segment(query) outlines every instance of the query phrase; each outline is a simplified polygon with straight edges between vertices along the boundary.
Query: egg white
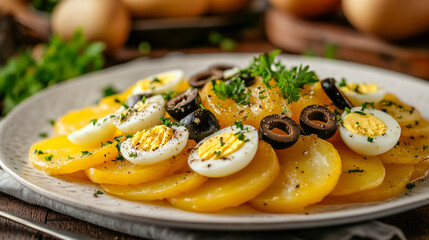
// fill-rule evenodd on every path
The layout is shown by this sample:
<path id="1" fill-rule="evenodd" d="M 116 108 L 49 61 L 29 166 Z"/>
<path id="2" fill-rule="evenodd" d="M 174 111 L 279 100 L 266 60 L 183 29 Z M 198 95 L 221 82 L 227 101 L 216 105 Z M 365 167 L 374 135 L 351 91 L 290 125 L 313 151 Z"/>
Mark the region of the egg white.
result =
<path id="1" fill-rule="evenodd" d="M 133 94 L 153 94 L 151 95 L 166 93 L 173 91 L 178 88 L 180 84 L 184 79 L 184 73 L 182 70 L 178 69 L 168 71 L 164 72 L 155 74 L 147 77 L 142 80 L 143 81 L 147 79 L 153 79 L 159 76 L 160 75 L 170 75 L 170 74 L 174 75 L 174 79 L 170 82 L 166 84 L 149 89 L 142 89 L 138 87 L 138 84 L 133 90 Z"/>
<path id="2" fill-rule="evenodd" d="M 258 134 L 257 130 L 253 127 L 249 125 L 244 125 L 244 130 L 240 130 L 246 136 L 244 137 L 250 141 L 245 142 L 243 146 L 231 154 L 220 159 L 212 160 L 204 160 L 198 156 L 197 152 L 199 148 L 203 143 L 209 139 L 218 135 L 230 132 L 237 133 L 240 129 L 235 126 L 230 126 L 223 129 L 207 137 L 197 144 L 190 154 L 188 159 L 188 163 L 192 170 L 204 176 L 213 178 L 217 178 L 226 176 L 230 175 L 239 171 L 245 167 L 251 162 L 255 155 L 258 147 Z"/>
<path id="3" fill-rule="evenodd" d="M 123 132 L 127 134 L 132 134 L 138 131 L 157 125 L 161 124 L 160 117 L 164 116 L 165 108 L 165 101 L 162 96 L 158 95 L 146 99 L 145 101 L 148 105 L 141 111 L 134 112 L 130 114 L 125 120 L 121 121 L 120 118 L 122 113 L 118 113 L 117 116 L 113 122 L 116 127 Z M 127 110 L 123 107 L 118 111 L 124 113 Z M 137 108 L 136 104 L 133 108 Z"/>
<path id="4" fill-rule="evenodd" d="M 385 133 L 381 135 L 372 137 L 374 142 L 368 142 L 368 136 L 356 134 L 348 130 L 340 123 L 340 135 L 345 144 L 352 150 L 357 153 L 362 155 L 371 156 L 379 155 L 388 151 L 395 146 L 401 134 L 401 127 L 393 117 L 386 113 L 382 111 L 375 109 L 364 109 L 364 113 L 371 114 L 378 118 L 386 125 L 387 129 Z M 355 107 L 351 109 L 351 112 L 358 111 L 362 111 L 362 107 Z M 342 115 L 343 120 L 347 114 L 345 111 Z"/>
<path id="5" fill-rule="evenodd" d="M 115 114 L 110 114 L 92 123 L 90 123 L 84 127 L 68 135 L 67 137 L 72 143 L 80 145 L 95 145 L 108 140 L 112 136 L 116 130 L 116 128 L 113 122 L 116 116 Z"/>
<path id="6" fill-rule="evenodd" d="M 386 90 L 382 88 L 379 86 L 378 90 L 376 92 L 365 94 L 360 94 L 362 93 L 343 91 L 343 92 L 346 96 L 351 102 L 353 106 L 361 106 L 363 103 L 368 102 L 372 102 L 376 103 L 380 101 L 384 98 L 386 94 Z"/>
<path id="7" fill-rule="evenodd" d="M 121 144 L 120 151 L 124 158 L 131 162 L 135 164 L 142 165 L 149 165 L 157 163 L 170 158 L 178 154 L 186 147 L 189 136 L 189 131 L 185 127 L 181 126 L 172 126 L 173 131 L 174 135 L 166 144 L 152 151 L 142 151 L 132 146 L 131 141 L 132 139 L 130 138 L 126 140 Z"/>

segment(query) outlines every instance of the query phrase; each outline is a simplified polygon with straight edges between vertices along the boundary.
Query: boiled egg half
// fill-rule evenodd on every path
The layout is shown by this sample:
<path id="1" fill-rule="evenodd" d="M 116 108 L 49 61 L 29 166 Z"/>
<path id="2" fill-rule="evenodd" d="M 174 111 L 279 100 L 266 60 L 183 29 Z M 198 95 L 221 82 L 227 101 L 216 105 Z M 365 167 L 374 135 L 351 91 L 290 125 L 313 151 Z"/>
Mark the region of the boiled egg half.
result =
<path id="1" fill-rule="evenodd" d="M 342 114 L 342 122 L 340 125 L 340 135 L 344 142 L 350 149 L 359 154 L 369 156 L 379 155 L 388 151 L 396 144 L 401 134 L 401 128 L 395 119 L 385 112 L 375 109 L 363 109 L 360 107 L 355 107 L 348 111 L 347 111 Z"/>
<path id="2" fill-rule="evenodd" d="M 109 139 L 115 134 L 116 128 L 113 122 L 116 117 L 116 114 L 110 114 L 98 120 L 96 119 L 92 120 L 84 127 L 68 135 L 67 137 L 72 143 L 80 145 L 95 145 L 105 141 Z"/>
<path id="3" fill-rule="evenodd" d="M 151 95 L 166 93 L 173 91 L 178 88 L 180 84 L 184 79 L 184 73 L 181 69 L 172 70 L 152 75 L 143 79 L 138 81 L 135 85 L 133 89 L 133 94 L 153 94 Z"/>
<path id="4" fill-rule="evenodd" d="M 382 100 L 386 94 L 386 90 L 374 83 L 347 83 L 343 80 L 340 84 L 340 89 L 346 96 L 351 102 L 355 106 L 361 106 L 365 102 L 378 102 Z"/>
<path id="5" fill-rule="evenodd" d="M 136 103 L 133 107 L 129 108 L 122 107 L 118 112 L 116 117 L 113 123 L 118 129 L 127 134 L 132 134 L 136 132 L 156 125 L 161 124 L 160 117 L 164 116 L 165 108 L 165 101 L 161 95 L 157 95 L 149 98 L 144 98 L 140 101 Z"/>
<path id="6" fill-rule="evenodd" d="M 255 155 L 258 147 L 258 133 L 255 128 L 249 125 L 245 125 L 241 128 L 234 126 L 227 127 L 209 136 L 196 145 L 196 146 L 192 151 L 188 159 L 188 163 L 192 170 L 204 176 L 215 178 L 227 176 L 239 171 L 245 167 L 251 162 Z"/>
<path id="7" fill-rule="evenodd" d="M 158 125 L 138 132 L 131 137 L 124 141 L 121 145 L 120 151 L 124 158 L 135 164 L 142 165 L 149 165 L 157 163 L 179 154 L 185 147 L 188 141 L 189 133 L 185 127 L 181 126 L 176 126 L 168 127 L 164 125 Z"/>

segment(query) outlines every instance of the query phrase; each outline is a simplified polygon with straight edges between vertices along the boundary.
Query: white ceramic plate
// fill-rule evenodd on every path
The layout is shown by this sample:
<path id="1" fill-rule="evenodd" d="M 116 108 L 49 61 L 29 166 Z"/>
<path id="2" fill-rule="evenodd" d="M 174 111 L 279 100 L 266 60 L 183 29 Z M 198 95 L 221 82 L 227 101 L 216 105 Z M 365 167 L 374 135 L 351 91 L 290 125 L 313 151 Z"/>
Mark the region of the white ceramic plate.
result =
<path id="1" fill-rule="evenodd" d="M 270 214 L 258 212 L 247 206 L 234 209 L 227 209 L 217 214 L 202 214 L 183 211 L 170 207 L 166 204 L 150 204 L 119 199 L 105 194 L 97 198 L 93 198 L 94 191 L 98 189 L 96 185 L 72 182 L 49 176 L 31 166 L 27 158 L 28 150 L 31 144 L 39 140 L 39 132 L 50 131 L 49 119 L 56 119 L 70 110 L 96 103 L 101 97 L 102 89 L 109 84 L 118 89 L 124 90 L 135 81 L 147 76 L 170 69 L 181 68 L 189 76 L 214 64 L 227 64 L 246 65 L 255 54 L 200 54 L 198 55 L 179 55 L 153 60 L 140 60 L 94 73 L 50 88 L 25 101 L 16 108 L 0 123 L 0 155 L 2 168 L 27 187 L 52 199 L 75 207 L 109 216 L 158 225 L 198 229 L 247 230 L 302 228 L 342 224 L 387 216 L 429 204 L 429 181 L 419 182 L 413 190 L 394 199 L 376 203 L 313 207 L 304 214 Z M 340 61 L 284 55 L 281 60 L 288 65 L 309 64 L 321 78 L 330 77 L 345 77 L 351 81 L 375 82 L 396 94 L 403 100 L 413 105 L 422 112 L 424 117 L 429 118 L 429 83 L 412 77 L 372 67 Z"/>

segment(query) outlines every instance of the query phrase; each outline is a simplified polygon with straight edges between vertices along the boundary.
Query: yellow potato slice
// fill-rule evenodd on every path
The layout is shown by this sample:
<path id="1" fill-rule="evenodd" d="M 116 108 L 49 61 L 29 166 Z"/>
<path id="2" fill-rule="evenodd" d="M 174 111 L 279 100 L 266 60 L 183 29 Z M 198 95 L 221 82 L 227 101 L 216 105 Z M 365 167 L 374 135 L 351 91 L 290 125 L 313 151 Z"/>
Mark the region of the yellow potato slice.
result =
<path id="1" fill-rule="evenodd" d="M 341 160 L 337 151 L 332 144 L 324 140 L 320 139 L 315 135 L 309 136 L 301 136 L 298 141 L 291 147 L 277 152 L 281 167 L 279 176 L 269 188 L 249 202 L 251 206 L 265 212 L 298 212 L 302 211 L 304 207 L 320 201 L 333 190 L 337 183 L 341 173 Z"/>
<path id="2" fill-rule="evenodd" d="M 345 195 L 377 187 L 382 184 L 385 176 L 385 169 L 379 157 L 375 156 L 366 156 L 360 155 L 352 151 L 345 144 L 336 143 L 335 146 L 341 158 L 342 164 L 342 172 L 338 183 L 334 189 L 329 195 L 338 196 Z"/>
<path id="3" fill-rule="evenodd" d="M 67 135 L 89 124 L 91 120 L 101 118 L 106 116 L 116 111 L 109 108 L 102 108 L 94 106 L 86 107 L 80 109 L 71 111 L 58 119 L 55 123 L 54 128 L 54 132 L 59 136 L 63 135 Z"/>
<path id="4" fill-rule="evenodd" d="M 405 126 L 401 126 L 401 136 L 408 137 L 425 136 L 429 136 L 429 121 L 425 119 L 421 118 L 420 120 L 416 120 L 413 124 L 410 124 Z"/>
<path id="5" fill-rule="evenodd" d="M 116 143 L 106 145 L 103 147 L 98 149 L 95 147 L 89 148 L 74 144 L 69 141 L 66 136 L 60 136 L 41 141 L 33 145 L 30 149 L 29 154 L 29 158 L 31 162 L 35 167 L 44 171 L 50 175 L 67 174 L 73 173 L 82 170 L 98 165 L 102 163 L 116 158 L 118 154 Z"/>
<path id="6" fill-rule="evenodd" d="M 210 83 L 206 84 L 200 92 L 201 100 L 202 105 L 213 113 L 218 120 L 221 128 L 233 125 L 235 120 L 241 120 L 243 124 L 247 124 L 259 129 L 260 122 L 265 116 L 273 114 L 281 114 L 285 107 L 286 111 L 285 115 L 291 116 L 290 107 L 282 96 L 280 90 L 276 87 L 268 89 L 263 82 L 262 79 L 257 77 L 254 84 L 247 88 L 250 92 L 249 102 L 253 104 L 238 104 L 233 100 L 229 98 L 222 100 L 212 91 L 213 85 Z"/>
<path id="7" fill-rule="evenodd" d="M 406 104 L 401 101 L 395 96 L 393 94 L 387 93 L 382 101 L 376 104 L 376 108 L 386 112 L 392 116 L 401 126 L 406 126 L 410 124 L 413 124 L 421 118 L 421 116 L 418 110 L 413 107 Z"/>
<path id="8" fill-rule="evenodd" d="M 104 109 L 113 109 L 117 110 L 118 109 L 122 106 L 121 103 L 121 102 L 125 102 L 130 93 L 126 92 L 123 92 L 125 93 L 111 95 L 111 96 L 104 97 L 104 98 L 100 100 L 97 107 Z"/>
<path id="9" fill-rule="evenodd" d="M 415 165 L 415 169 L 411 177 L 410 183 L 411 182 L 415 182 L 424 178 L 428 176 L 429 174 L 429 162 L 425 161 L 426 162 L 422 162 Z"/>
<path id="10" fill-rule="evenodd" d="M 125 185 L 127 186 L 102 184 L 101 188 L 106 192 L 121 198 L 130 200 L 145 201 L 161 200 L 165 198 L 173 197 L 177 195 L 195 190 L 205 182 L 207 178 L 194 172 L 188 168 L 186 168 L 174 174 L 168 176 L 161 179 L 137 185 Z"/>
<path id="11" fill-rule="evenodd" d="M 229 207 L 238 206 L 248 201 L 266 189 L 274 180 L 277 176 L 279 171 L 279 166 L 277 157 L 274 151 L 270 145 L 263 141 L 259 141 L 257 153 L 249 165 L 243 169 L 236 173 L 222 178 L 210 179 L 197 189 L 189 193 L 182 194 L 167 200 L 175 207 L 185 210 L 199 212 L 214 212 Z"/>
<path id="12" fill-rule="evenodd" d="M 416 137 L 409 137 L 411 138 L 402 137 L 398 140 L 399 144 L 395 145 L 392 149 L 387 152 L 383 154 L 379 155 L 383 163 L 388 164 L 392 163 L 397 164 L 416 164 L 423 161 L 429 159 L 429 150 L 428 146 L 429 144 L 429 140 L 428 136 L 418 136 Z"/>
<path id="13" fill-rule="evenodd" d="M 368 202 L 383 201 L 397 196 L 403 192 L 406 186 L 409 182 L 414 171 L 414 165 L 410 164 L 385 164 L 386 175 L 382 184 L 374 189 L 366 190 L 347 195 L 341 196 L 330 196 L 324 200 L 324 203 L 331 204 L 340 204 L 351 203 Z"/>
<path id="14" fill-rule="evenodd" d="M 186 165 L 190 150 L 197 144 L 193 141 L 188 141 L 187 145 L 181 153 L 173 157 L 152 165 L 137 165 L 126 160 L 118 161 L 119 160 L 110 161 L 98 166 L 85 170 L 88 177 L 92 182 L 102 184 L 128 185 L 129 184 L 139 184 L 160 179 L 173 173 L 180 169 Z"/>

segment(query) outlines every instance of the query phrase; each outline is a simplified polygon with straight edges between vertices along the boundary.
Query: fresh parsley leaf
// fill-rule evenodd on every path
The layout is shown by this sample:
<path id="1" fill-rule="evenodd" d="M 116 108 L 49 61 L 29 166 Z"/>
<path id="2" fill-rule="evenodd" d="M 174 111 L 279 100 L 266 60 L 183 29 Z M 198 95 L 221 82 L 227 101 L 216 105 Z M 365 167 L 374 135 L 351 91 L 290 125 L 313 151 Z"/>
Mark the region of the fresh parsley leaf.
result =
<path id="1" fill-rule="evenodd" d="M 429 146 L 427 145 L 423 145 L 423 150 L 424 152 L 427 148 L 428 149 Z"/>
<path id="2" fill-rule="evenodd" d="M 53 155 L 51 154 L 49 155 L 44 157 L 45 159 L 45 161 L 51 161 L 53 157 Z"/>
<path id="3" fill-rule="evenodd" d="M 177 95 L 177 93 L 173 91 L 171 91 L 167 93 L 162 93 L 161 96 L 166 100 L 164 101 L 168 101 Z"/>
<path id="4" fill-rule="evenodd" d="M 89 123 L 93 123 L 91 124 L 95 126 L 96 122 L 97 124 L 97 119 L 92 119 L 92 121 L 91 119 Z"/>
<path id="5" fill-rule="evenodd" d="M 242 123 L 241 120 L 235 120 L 234 123 L 235 126 L 241 130 L 245 129 L 244 128 Z"/>
<path id="6" fill-rule="evenodd" d="M 55 120 L 49 120 L 50 125 L 53 126 L 55 125 Z"/>
<path id="7" fill-rule="evenodd" d="M 221 152 L 219 151 L 214 151 L 215 156 L 216 155 L 220 155 Z"/>
<path id="8" fill-rule="evenodd" d="M 344 107 L 346 108 L 344 109 L 347 114 L 350 114 L 351 112 L 351 111 L 348 107 Z"/>
<path id="9" fill-rule="evenodd" d="M 364 170 L 362 169 L 354 169 L 352 170 L 348 170 L 348 173 L 353 173 L 360 172 L 364 172 Z"/>
<path id="10" fill-rule="evenodd" d="M 220 81 L 212 80 L 212 89 L 219 99 L 222 100 L 229 98 L 233 100 L 238 104 L 244 105 L 249 104 L 250 91 L 246 88 L 244 79 L 237 78 L 239 79 L 233 80 L 228 84 L 227 85 L 224 81 Z"/>
<path id="11" fill-rule="evenodd" d="M 345 78 L 341 78 L 341 83 L 340 81 L 339 87 L 347 87 L 347 83 Z"/>
<path id="12" fill-rule="evenodd" d="M 181 126 L 183 125 L 177 122 L 171 121 L 170 122 L 170 118 L 161 117 L 160 119 L 163 126 L 164 125 L 168 127 L 175 126 Z"/>
<path id="13" fill-rule="evenodd" d="M 366 102 L 362 103 L 362 111 L 364 111 L 367 107 L 368 105 L 372 107 L 374 109 L 375 109 L 374 102 Z"/>
<path id="14" fill-rule="evenodd" d="M 134 153 L 130 153 L 129 156 L 132 157 L 137 157 L 138 156 L 137 152 L 132 152 Z"/>
<path id="15" fill-rule="evenodd" d="M 105 97 L 113 95 L 117 93 L 117 91 L 112 87 L 114 86 L 108 85 L 110 86 L 106 86 L 103 90 L 103 96 Z"/>
<path id="16" fill-rule="evenodd" d="M 46 132 L 40 132 L 39 135 L 39 137 L 44 138 L 46 138 L 48 136 Z"/>
<path id="17" fill-rule="evenodd" d="M 220 139 L 220 146 L 224 146 L 225 144 L 225 142 L 223 142 L 222 136 Z"/>
<path id="18" fill-rule="evenodd" d="M 406 186 L 406 187 L 408 190 L 412 190 L 415 186 L 415 183 L 408 183 Z"/>
<path id="19" fill-rule="evenodd" d="M 372 143 L 374 139 L 375 138 L 369 137 L 368 136 L 367 141 Z"/>
<path id="20" fill-rule="evenodd" d="M 81 157 L 88 156 L 86 155 L 91 155 L 92 153 L 88 151 L 81 151 L 82 155 Z"/>

